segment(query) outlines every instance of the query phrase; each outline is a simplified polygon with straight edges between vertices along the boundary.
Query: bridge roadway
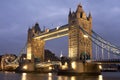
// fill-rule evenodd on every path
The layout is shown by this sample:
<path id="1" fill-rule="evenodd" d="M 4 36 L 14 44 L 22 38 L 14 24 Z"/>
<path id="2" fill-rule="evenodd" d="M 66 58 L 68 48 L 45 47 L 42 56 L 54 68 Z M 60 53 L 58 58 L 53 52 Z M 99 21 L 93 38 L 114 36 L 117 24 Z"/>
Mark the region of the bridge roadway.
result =
<path id="1" fill-rule="evenodd" d="M 92 63 L 97 64 L 120 64 L 120 59 L 113 59 L 107 60 L 108 59 L 104 60 L 93 60 Z"/>
<path id="2" fill-rule="evenodd" d="M 109 60 L 86 60 L 86 63 L 99 64 L 120 64 L 120 59 L 113 59 Z M 50 62 L 44 62 L 36 64 L 36 67 L 46 67 L 52 65 L 60 65 L 61 62 L 59 61 L 52 61 Z M 79 61 L 82 62 L 84 61 Z"/>
<path id="3" fill-rule="evenodd" d="M 57 38 L 64 36 L 67 36 L 68 35 L 69 25 L 67 24 L 59 27 L 57 27 L 53 29 L 48 30 L 50 29 L 48 29 L 45 31 L 41 33 L 37 36 L 34 37 L 34 39 L 42 39 L 46 41 L 47 40 L 49 40 Z"/>

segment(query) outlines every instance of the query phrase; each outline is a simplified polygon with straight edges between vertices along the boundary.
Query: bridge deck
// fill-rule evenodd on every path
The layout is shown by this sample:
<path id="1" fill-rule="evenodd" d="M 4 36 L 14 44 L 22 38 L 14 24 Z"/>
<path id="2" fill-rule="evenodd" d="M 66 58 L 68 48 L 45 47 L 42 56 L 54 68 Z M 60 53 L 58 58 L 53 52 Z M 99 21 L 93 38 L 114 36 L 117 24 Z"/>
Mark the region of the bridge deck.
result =
<path id="1" fill-rule="evenodd" d="M 68 26 L 69 28 L 68 24 L 61 26 L 56 28 L 45 31 L 41 33 L 37 36 L 34 37 L 34 39 L 41 39 L 48 40 L 60 37 L 68 35 Z"/>

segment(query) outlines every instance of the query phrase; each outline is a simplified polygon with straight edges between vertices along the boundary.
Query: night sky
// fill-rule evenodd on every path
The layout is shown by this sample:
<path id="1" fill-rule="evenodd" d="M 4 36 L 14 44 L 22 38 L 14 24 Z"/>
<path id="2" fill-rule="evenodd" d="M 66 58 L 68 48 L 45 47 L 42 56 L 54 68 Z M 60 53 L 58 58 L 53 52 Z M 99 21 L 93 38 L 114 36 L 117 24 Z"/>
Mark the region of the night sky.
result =
<path id="1" fill-rule="evenodd" d="M 93 30 L 99 34 L 105 39 L 113 43 L 118 46 L 120 46 L 120 0 L 1 0 L 0 3 L 0 55 L 2 54 L 9 53 L 13 53 L 18 55 L 20 51 L 24 46 L 27 40 L 27 32 L 28 28 L 33 26 L 36 22 L 38 22 L 42 30 L 44 25 L 47 28 L 54 28 L 68 23 L 68 17 L 69 9 L 71 8 L 72 11 L 76 11 L 76 8 L 79 3 L 81 3 L 85 12 L 88 14 L 90 12 L 91 12 L 93 20 Z M 67 45 L 68 47 L 68 37 L 65 37 L 48 41 L 47 40 L 45 47 L 60 56 L 61 50 L 65 56 L 68 52 Z"/>

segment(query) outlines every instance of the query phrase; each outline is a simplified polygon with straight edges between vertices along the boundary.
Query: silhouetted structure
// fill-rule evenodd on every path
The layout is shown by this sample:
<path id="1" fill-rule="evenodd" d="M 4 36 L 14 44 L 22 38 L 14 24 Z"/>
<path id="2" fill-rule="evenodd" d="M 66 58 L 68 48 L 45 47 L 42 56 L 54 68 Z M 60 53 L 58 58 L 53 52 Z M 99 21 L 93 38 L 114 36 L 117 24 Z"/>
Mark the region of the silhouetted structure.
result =
<path id="1" fill-rule="evenodd" d="M 45 50 L 45 54 L 44 57 L 45 61 L 49 61 L 47 60 L 54 61 L 59 61 L 59 58 L 56 56 L 54 56 L 56 55 L 49 50 Z"/>

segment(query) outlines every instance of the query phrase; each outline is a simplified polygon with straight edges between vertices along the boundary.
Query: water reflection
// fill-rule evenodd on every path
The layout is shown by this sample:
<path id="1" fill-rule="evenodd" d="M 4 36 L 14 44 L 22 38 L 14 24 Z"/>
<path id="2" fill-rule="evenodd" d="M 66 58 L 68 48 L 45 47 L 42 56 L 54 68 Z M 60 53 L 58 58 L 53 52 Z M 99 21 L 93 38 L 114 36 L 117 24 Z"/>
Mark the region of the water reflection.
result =
<path id="1" fill-rule="evenodd" d="M 27 73 L 22 73 L 22 80 L 27 80 Z"/>
<path id="2" fill-rule="evenodd" d="M 58 76 L 58 79 L 55 80 L 103 80 L 103 76 L 101 75 L 97 76 Z"/>
<path id="3" fill-rule="evenodd" d="M 98 80 L 103 80 L 103 76 L 101 75 L 99 75 Z"/>
<path id="4" fill-rule="evenodd" d="M 30 73 L 32 74 L 26 73 L 22 73 L 22 75 L 21 80 L 103 80 L 103 76 L 102 75 L 94 76 L 57 76 L 56 74 L 50 73 L 46 74 L 48 73 L 44 74 L 34 74 Z"/>
<path id="5" fill-rule="evenodd" d="M 52 80 L 52 73 L 48 73 L 48 80 Z"/>
<path id="6" fill-rule="evenodd" d="M 19 73 L 5 72 L 0 72 L 0 80 L 120 80 L 120 75 L 119 77 L 120 73 L 120 72 L 113 72 L 115 73 L 111 72 L 113 73 L 107 72 L 103 74 L 102 72 L 102 75 L 94 76 L 58 76 L 57 74 L 49 73 Z"/>
<path id="7" fill-rule="evenodd" d="M 76 80 L 76 78 L 77 77 L 73 76 L 72 75 L 71 80 Z"/>
<path id="8" fill-rule="evenodd" d="M 64 76 L 58 76 L 58 79 L 56 80 L 71 80 L 67 78 L 69 78 L 70 77 Z"/>

